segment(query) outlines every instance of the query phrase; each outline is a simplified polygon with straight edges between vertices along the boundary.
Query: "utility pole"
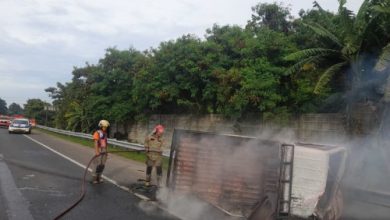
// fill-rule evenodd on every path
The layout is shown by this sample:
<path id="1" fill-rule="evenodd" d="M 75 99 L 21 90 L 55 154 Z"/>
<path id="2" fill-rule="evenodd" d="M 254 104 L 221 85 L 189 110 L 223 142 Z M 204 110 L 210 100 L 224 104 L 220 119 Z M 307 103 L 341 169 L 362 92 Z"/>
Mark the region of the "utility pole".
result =
<path id="1" fill-rule="evenodd" d="M 48 114 L 48 109 L 49 107 L 47 103 L 46 102 L 44 106 L 45 112 L 45 126 L 47 126 Z"/>

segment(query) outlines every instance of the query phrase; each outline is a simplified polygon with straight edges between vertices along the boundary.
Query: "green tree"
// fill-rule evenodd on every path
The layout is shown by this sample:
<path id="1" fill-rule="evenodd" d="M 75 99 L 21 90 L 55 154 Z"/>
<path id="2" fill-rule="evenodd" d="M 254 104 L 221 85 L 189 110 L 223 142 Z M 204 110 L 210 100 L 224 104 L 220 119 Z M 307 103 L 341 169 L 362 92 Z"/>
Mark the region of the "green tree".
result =
<path id="1" fill-rule="evenodd" d="M 389 30 L 387 8 L 383 0 L 365 1 L 357 15 L 353 15 L 345 6 L 345 1 L 341 0 L 338 13 L 327 12 L 315 1 L 313 10 L 301 11 L 299 19 L 292 19 L 289 8 L 277 3 L 271 4 L 259 4 L 252 8 L 252 17 L 245 28 L 228 25 L 221 26 L 215 25 L 206 31 L 205 40 L 193 35 L 185 35 L 173 40 L 160 43 L 158 47 L 141 52 L 134 49 L 122 50 L 108 48 L 105 54 L 96 64 L 77 67 L 72 71 L 73 77 L 71 81 L 46 90 L 54 100 L 53 104 L 57 110 L 55 119 L 57 127 L 89 132 L 95 127 L 97 121 L 104 118 L 114 122 L 125 123 L 134 120 L 140 120 L 151 114 L 161 113 L 174 114 L 183 113 L 198 114 L 215 113 L 234 118 L 240 118 L 248 114 L 271 117 L 284 117 L 296 113 L 323 111 L 322 106 L 359 82 L 363 82 L 372 75 L 371 69 L 375 64 L 374 59 L 380 56 L 382 61 L 377 64 L 378 71 L 384 71 L 388 67 Z M 296 63 L 288 70 L 292 62 Z"/>
<path id="2" fill-rule="evenodd" d="M 389 18 L 390 20 L 390 2 L 388 1 L 384 1 L 379 4 L 372 6 L 372 9 L 381 16 L 382 19 L 380 21 L 382 22 L 378 25 L 382 26 L 379 28 L 385 30 L 382 32 L 389 34 L 390 32 L 390 26 L 388 20 Z M 375 69 L 378 71 L 383 71 L 389 68 L 390 66 L 390 42 L 386 42 L 388 43 L 382 50 L 381 54 L 377 63 L 376 64 Z M 388 38 L 389 40 L 389 35 Z"/>
<path id="3" fill-rule="evenodd" d="M 158 49 L 154 49 L 150 58 L 150 65 L 142 80 L 146 80 L 150 81 L 147 93 L 149 104 L 153 112 L 164 113 L 172 113 L 197 112 L 202 113 L 206 111 L 204 108 L 202 93 L 208 78 L 203 71 L 202 56 L 202 42 L 196 37 L 190 35 L 186 35 L 174 41 L 170 41 L 161 43 Z M 144 89 L 144 87 L 136 86 L 135 89 Z M 140 81 L 135 82 L 140 85 Z M 136 91 L 137 95 L 141 92 Z"/>
<path id="4" fill-rule="evenodd" d="M 96 128 L 96 122 L 104 118 L 114 122 L 124 122 L 132 120 L 135 114 L 133 100 L 133 79 L 138 72 L 138 69 L 143 67 L 137 63 L 142 61 L 144 56 L 143 54 L 132 48 L 122 51 L 115 48 L 108 48 L 103 58 L 99 60 L 98 64 L 94 65 L 87 64 L 83 67 L 75 67 L 72 73 L 73 77 L 71 82 L 65 84 L 57 83 L 57 87 L 52 87 L 45 89 L 54 100 L 53 104 L 57 109 L 56 126 L 79 131 L 88 132 Z"/>
<path id="5" fill-rule="evenodd" d="M 35 118 L 39 124 L 44 124 L 45 120 L 45 111 L 44 111 L 46 103 L 43 101 L 39 99 L 28 99 L 26 104 L 24 104 L 24 111 L 25 115 L 29 118 Z"/>
<path id="6" fill-rule="evenodd" d="M 274 31 L 288 33 L 291 28 L 291 22 L 289 21 L 293 19 L 290 13 L 290 9 L 281 3 L 275 3 L 268 4 L 270 3 L 260 3 L 252 7 L 252 17 L 250 21 L 248 21 L 247 28 L 254 29 L 255 31 L 263 27 L 266 27 Z"/>
<path id="7" fill-rule="evenodd" d="M 6 101 L 0 98 L 0 114 L 7 114 L 8 112 Z"/>
<path id="8" fill-rule="evenodd" d="M 254 31 L 251 29 L 242 29 L 236 26 L 215 26 L 207 32 L 206 39 L 210 44 L 214 44 L 217 52 L 216 54 L 220 54 L 212 69 L 213 76 L 217 79 L 216 87 L 217 101 L 216 99 L 217 113 L 221 113 L 227 116 L 238 118 L 247 113 L 260 113 L 268 115 L 275 115 L 285 111 L 283 94 L 286 88 L 283 82 L 286 62 L 282 58 L 293 51 L 295 47 L 289 42 L 289 38 L 282 32 L 278 32 L 266 27 L 262 27 Z"/>
<path id="9" fill-rule="evenodd" d="M 72 99 L 70 95 L 70 93 L 72 93 L 71 83 L 67 83 L 64 85 L 60 83 L 57 83 L 57 87 L 50 87 L 46 89 L 45 90 L 54 101 L 53 102 L 53 106 L 56 110 L 53 125 L 58 128 L 64 129 L 66 128 L 68 124 L 66 119 L 65 118 L 65 113 L 67 112 L 68 108 L 68 104 L 71 100 Z"/>
<path id="10" fill-rule="evenodd" d="M 9 105 L 8 109 L 8 113 L 11 115 L 17 114 L 21 114 L 23 113 L 23 109 L 22 108 L 19 104 L 13 103 Z"/>
<path id="11" fill-rule="evenodd" d="M 101 96 L 100 102 L 108 103 L 106 111 L 107 112 L 102 114 L 107 118 L 117 122 L 127 122 L 132 120 L 135 114 L 134 107 L 134 103 L 132 99 L 133 84 L 134 78 L 138 71 L 137 62 L 143 58 L 143 56 L 140 52 L 133 48 L 121 51 L 114 48 L 108 49 L 104 58 L 99 61 L 99 65 L 103 70 L 104 75 L 103 80 L 99 82 L 100 85 L 103 89 L 96 92 Z M 101 98 L 108 97 L 108 102 Z"/>

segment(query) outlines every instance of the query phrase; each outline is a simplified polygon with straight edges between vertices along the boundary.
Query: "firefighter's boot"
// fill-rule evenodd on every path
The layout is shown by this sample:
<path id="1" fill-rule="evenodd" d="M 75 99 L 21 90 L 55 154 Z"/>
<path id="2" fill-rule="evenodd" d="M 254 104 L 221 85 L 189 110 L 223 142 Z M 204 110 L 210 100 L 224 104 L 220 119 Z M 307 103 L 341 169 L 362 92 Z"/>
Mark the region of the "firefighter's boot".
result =
<path id="1" fill-rule="evenodd" d="M 97 179 L 98 183 L 103 183 L 103 181 L 102 174 L 98 174 L 97 178 L 98 177 Z"/>
<path id="2" fill-rule="evenodd" d="M 102 177 L 102 173 L 105 167 L 105 165 L 101 164 L 97 166 L 96 169 L 96 179 L 97 183 L 102 183 L 103 181 Z"/>
<path id="3" fill-rule="evenodd" d="M 99 183 L 98 176 L 99 175 L 94 174 L 92 178 L 92 182 L 90 183 L 94 184 L 98 184 Z"/>

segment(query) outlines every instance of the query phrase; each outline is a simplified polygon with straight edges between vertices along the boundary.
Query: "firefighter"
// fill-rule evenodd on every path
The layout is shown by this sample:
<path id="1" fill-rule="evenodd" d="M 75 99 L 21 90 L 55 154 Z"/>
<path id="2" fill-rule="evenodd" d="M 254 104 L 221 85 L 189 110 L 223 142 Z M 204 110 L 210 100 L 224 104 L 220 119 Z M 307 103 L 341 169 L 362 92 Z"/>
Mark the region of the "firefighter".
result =
<path id="1" fill-rule="evenodd" d="M 152 133 L 145 138 L 145 142 L 144 145 L 146 153 L 146 175 L 145 186 L 150 186 L 151 178 L 152 171 L 153 167 L 156 167 L 157 179 L 157 184 L 158 188 L 161 184 L 162 176 L 162 154 L 163 140 L 162 136 L 164 132 L 164 127 L 161 125 L 156 125 Z"/>
<path id="2" fill-rule="evenodd" d="M 107 159 L 107 144 L 108 132 L 108 128 L 110 125 L 108 121 L 106 120 L 101 120 L 98 125 L 98 130 L 94 132 L 93 137 L 94 142 L 95 154 L 98 157 L 94 159 L 93 163 L 94 165 L 95 171 L 93 174 L 93 178 L 92 183 L 95 184 L 103 182 L 103 179 L 101 178 L 103 170 L 104 170 L 106 161 Z"/>

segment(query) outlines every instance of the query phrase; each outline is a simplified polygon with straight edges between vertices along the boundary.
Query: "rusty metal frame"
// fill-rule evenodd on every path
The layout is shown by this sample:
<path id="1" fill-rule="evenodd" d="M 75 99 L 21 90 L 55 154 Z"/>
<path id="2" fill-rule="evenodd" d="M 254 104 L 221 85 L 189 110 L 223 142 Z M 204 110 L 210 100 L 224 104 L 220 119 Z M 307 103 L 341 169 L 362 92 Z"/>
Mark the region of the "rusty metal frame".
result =
<path id="1" fill-rule="evenodd" d="M 203 138 L 210 138 L 214 137 L 231 140 L 233 146 L 225 146 L 235 150 L 235 144 L 254 142 L 259 144 L 255 146 L 256 152 L 261 153 L 266 153 L 264 160 L 258 161 L 259 165 L 264 164 L 264 171 L 259 168 L 260 170 L 254 173 L 262 173 L 263 177 L 257 176 L 253 180 L 259 179 L 259 185 L 252 189 L 253 195 L 248 193 L 248 191 L 241 192 L 252 198 L 261 195 L 270 197 L 275 212 L 277 205 L 277 197 L 279 186 L 280 172 L 280 150 L 281 144 L 278 142 L 258 139 L 254 137 L 249 137 L 230 135 L 226 135 L 208 132 L 192 131 L 187 130 L 175 129 L 173 135 L 168 170 L 166 183 L 169 188 L 174 191 L 177 190 L 179 162 L 178 160 L 180 153 L 180 142 L 182 137 L 186 138 L 190 137 L 195 140 L 199 140 Z M 223 182 L 220 189 L 222 197 L 213 202 L 207 201 L 218 208 L 223 209 L 219 204 L 226 204 L 227 202 L 224 196 L 227 193 L 223 190 L 233 190 L 232 194 L 240 196 L 234 198 L 233 200 L 241 198 L 247 198 L 244 196 L 239 194 L 240 191 L 234 192 L 234 188 L 224 187 L 225 182 Z M 258 203 L 252 204 L 253 200 L 249 201 L 236 201 L 244 207 L 252 207 L 252 210 L 247 210 L 251 213 L 257 204 L 262 201 L 262 198 L 258 198 Z M 194 148 L 190 150 L 194 152 L 196 151 L 198 155 L 204 153 L 197 149 Z M 246 186 L 246 182 L 242 179 L 244 185 Z M 230 211 L 223 210 L 227 213 Z M 273 149 L 268 153 L 269 149 Z M 271 157 L 268 155 L 275 155 Z M 260 191 L 253 191 L 255 189 Z M 247 202 L 248 204 L 244 205 Z"/>
<path id="2" fill-rule="evenodd" d="M 280 175 L 279 182 L 278 186 L 279 190 L 277 202 L 277 208 L 276 219 L 280 220 L 283 219 L 290 219 L 291 215 L 291 199 L 293 179 L 294 152 L 295 145 L 289 144 L 282 144 L 280 149 L 281 157 L 280 164 L 281 162 L 280 169 Z M 288 184 L 288 189 L 287 195 L 285 192 L 286 188 L 286 184 Z M 287 204 L 287 210 L 284 210 L 283 204 Z M 288 173 L 289 179 L 285 179 L 287 175 L 286 176 L 286 172 Z M 289 156 L 288 154 L 288 148 L 291 148 Z M 287 198 L 284 197 L 287 196 Z"/>

